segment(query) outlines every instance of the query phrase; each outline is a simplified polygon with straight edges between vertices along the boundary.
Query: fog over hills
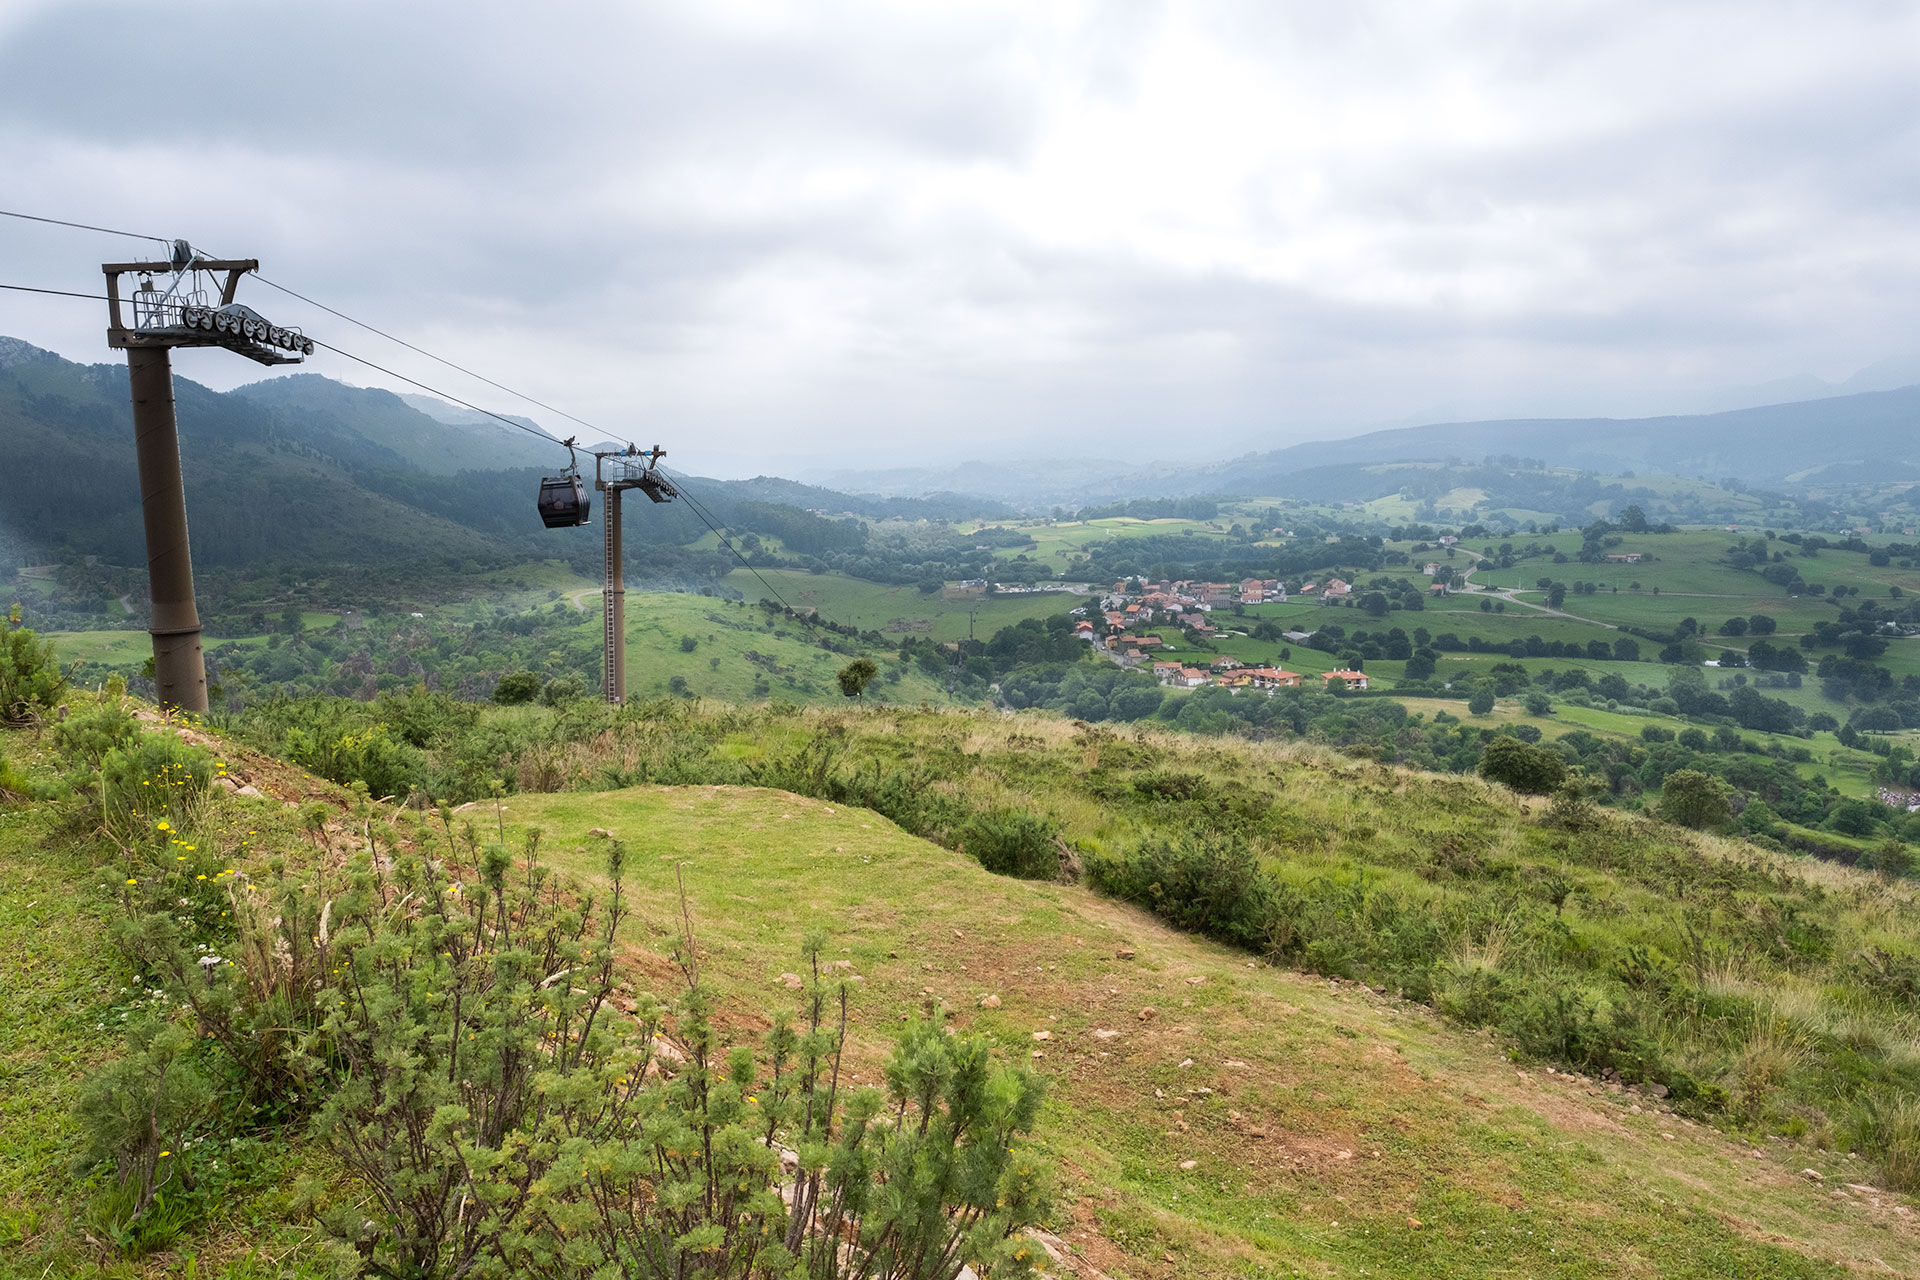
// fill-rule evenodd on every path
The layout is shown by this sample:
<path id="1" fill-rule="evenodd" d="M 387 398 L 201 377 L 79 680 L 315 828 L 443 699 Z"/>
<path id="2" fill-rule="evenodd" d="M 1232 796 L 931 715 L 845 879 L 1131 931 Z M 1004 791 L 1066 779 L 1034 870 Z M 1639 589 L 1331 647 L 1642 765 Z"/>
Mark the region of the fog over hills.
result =
<path id="1" fill-rule="evenodd" d="M 821 474 L 818 482 L 855 491 L 902 494 L 938 489 L 983 492 L 1005 501 L 1049 505 L 1156 495 L 1266 494 L 1285 476 L 1314 468 L 1355 463 L 1516 455 L 1604 473 L 1647 471 L 1721 479 L 1782 489 L 1823 480 L 1920 481 L 1920 386 L 1910 385 L 1705 414 L 1623 419 L 1530 418 L 1431 424 L 1308 443 L 1197 465 L 1185 461 L 1123 466 L 1104 459 L 1082 464 L 1071 460 L 971 463 L 953 467 Z M 1911 371 L 1892 365 L 1865 370 L 1849 384 L 1867 383 Z M 1191 449 L 1168 447 L 1169 456 L 1186 456 Z"/>

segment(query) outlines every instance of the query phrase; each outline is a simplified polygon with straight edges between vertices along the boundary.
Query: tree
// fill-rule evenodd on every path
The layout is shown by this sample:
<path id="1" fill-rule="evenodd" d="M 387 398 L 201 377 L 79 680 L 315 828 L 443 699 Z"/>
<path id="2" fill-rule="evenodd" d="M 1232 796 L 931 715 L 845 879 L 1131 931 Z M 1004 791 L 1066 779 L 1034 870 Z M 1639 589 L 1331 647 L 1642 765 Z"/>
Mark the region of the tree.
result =
<path id="1" fill-rule="evenodd" d="M 1547 588 L 1547 602 L 1549 607 L 1557 609 L 1564 603 L 1567 592 L 1566 584 L 1556 582 Z"/>
<path id="2" fill-rule="evenodd" d="M 839 671 L 837 678 L 840 689 L 846 697 L 864 700 L 864 689 L 878 674 L 878 667 L 871 659 L 859 658 L 849 663 Z"/>
<path id="3" fill-rule="evenodd" d="M 1660 817 L 1680 825 L 1695 829 L 1724 825 L 1731 817 L 1731 807 L 1725 792 L 1718 780 L 1708 774 L 1694 770 L 1680 770 L 1666 777 L 1659 806 Z"/>
<path id="4" fill-rule="evenodd" d="M 1726 620 L 1719 628 L 1720 634 L 1730 637 L 1738 637 L 1746 634 L 1749 628 L 1748 618 L 1734 617 Z"/>
<path id="5" fill-rule="evenodd" d="M 540 694 L 543 682 L 536 673 L 528 671 L 511 672 L 501 677 L 493 692 L 493 701 L 500 705 L 518 705 L 530 702 Z"/>
<path id="6" fill-rule="evenodd" d="M 1912 874 L 1915 864 L 1914 853 L 1898 840 L 1888 839 L 1873 850 L 1863 863 L 1870 863 L 1870 867 L 1881 875 L 1884 880 L 1890 882 Z"/>
<path id="7" fill-rule="evenodd" d="M 1495 695 L 1491 689 L 1483 688 L 1473 694 L 1468 703 L 1468 711 L 1474 715 L 1487 715 L 1493 710 L 1495 703 Z"/>
<path id="8" fill-rule="evenodd" d="M 1753 635 L 1769 635 L 1775 633 L 1777 625 L 1776 621 L 1773 617 L 1763 614 L 1750 615 L 1747 621 L 1748 627 Z"/>
<path id="9" fill-rule="evenodd" d="M 1566 778 L 1566 765 L 1561 756 L 1550 748 L 1532 745 L 1517 738 L 1500 736 L 1487 743 L 1477 769 L 1483 777 L 1525 794 L 1547 795 L 1563 784 Z"/>

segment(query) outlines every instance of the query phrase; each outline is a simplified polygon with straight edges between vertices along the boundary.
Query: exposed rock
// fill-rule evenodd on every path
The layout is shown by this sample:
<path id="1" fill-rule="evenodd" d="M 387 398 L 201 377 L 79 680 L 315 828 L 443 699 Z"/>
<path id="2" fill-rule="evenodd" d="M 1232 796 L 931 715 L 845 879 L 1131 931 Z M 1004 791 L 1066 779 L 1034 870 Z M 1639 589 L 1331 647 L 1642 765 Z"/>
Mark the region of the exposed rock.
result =
<path id="1" fill-rule="evenodd" d="M 1178 1167 L 1182 1170 L 1192 1170 L 1198 1167 L 1198 1161 L 1193 1159 L 1189 1159 L 1179 1163 Z"/>
<path id="2" fill-rule="evenodd" d="M 1144 1022 L 1149 1021 L 1157 1016 L 1157 1010 L 1152 1007 L 1145 1007 L 1140 1010 L 1137 1016 L 1140 1021 Z"/>
<path id="3" fill-rule="evenodd" d="M 1044 1041 L 1049 1040 L 1053 1037 L 1051 1031 L 1045 1030 L 1039 1030 L 1032 1033 L 1032 1038 L 1037 1041 Z"/>
<path id="4" fill-rule="evenodd" d="M 1802 1176 L 1815 1183 L 1819 1183 L 1823 1181 L 1823 1175 L 1811 1168 L 1804 1168 L 1801 1172 Z"/>
<path id="5" fill-rule="evenodd" d="M 979 1002 L 979 1006 L 985 1008 L 999 1008 L 1001 1004 L 1000 998 L 995 994 L 990 994 L 981 998 Z"/>
<path id="6" fill-rule="evenodd" d="M 1193 1066 L 1193 1059 L 1189 1058 L 1185 1058 L 1179 1063 L 1179 1067 L 1186 1068 Z"/>
<path id="7" fill-rule="evenodd" d="M 605 828 L 596 827 L 589 830 L 587 834 L 591 838 L 611 838 L 611 833 Z"/>
<path id="8" fill-rule="evenodd" d="M 1136 953 L 1134 949 L 1130 947 L 1121 947 L 1116 950 L 1115 954 L 1116 958 L 1123 960 L 1131 960 L 1135 958 Z"/>
<path id="9" fill-rule="evenodd" d="M 1664 1099 L 1671 1095 L 1669 1087 L 1662 1083 L 1655 1082 L 1648 1085 L 1647 1090 L 1653 1097 Z"/>
<path id="10" fill-rule="evenodd" d="M 799 974 L 789 972 L 785 972 L 778 976 L 777 981 L 789 989 L 798 990 L 804 986 L 804 981 Z"/>
<path id="11" fill-rule="evenodd" d="M 1117 1037 L 1120 1033 L 1114 1030 L 1108 1029 L 1094 1029 L 1091 1034 L 1097 1039 L 1104 1041 L 1111 1040 Z"/>

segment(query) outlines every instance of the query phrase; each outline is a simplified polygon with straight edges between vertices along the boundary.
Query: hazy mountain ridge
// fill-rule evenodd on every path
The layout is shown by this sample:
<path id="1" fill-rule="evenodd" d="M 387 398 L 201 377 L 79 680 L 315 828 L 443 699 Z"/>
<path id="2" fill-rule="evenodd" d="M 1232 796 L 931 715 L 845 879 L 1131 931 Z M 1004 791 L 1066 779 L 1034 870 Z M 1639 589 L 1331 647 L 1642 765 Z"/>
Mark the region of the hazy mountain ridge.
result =
<path id="1" fill-rule="evenodd" d="M 434 474 L 452 475 L 460 471 L 546 466 L 558 469 L 565 452 L 543 432 L 540 439 L 475 413 L 431 414 L 400 396 L 382 389 L 354 387 L 317 374 L 296 374 L 249 384 L 229 393 L 251 400 L 281 418 L 297 418 L 305 434 L 333 438 L 350 453 L 372 452 Z"/>
<path id="2" fill-rule="evenodd" d="M 1525 418 L 1431 424 L 1374 431 L 1346 438 L 1314 441 L 1211 463 L 1122 466 L 1110 461 L 1014 460 L 943 467 L 831 472 L 820 477 L 853 490 L 908 495 L 921 486 L 990 494 L 1002 501 L 1038 508 L 1108 502 L 1137 496 L 1264 496 L 1290 492 L 1301 473 L 1352 464 L 1456 459 L 1473 465 L 1488 456 L 1514 455 L 1600 473 L 1647 472 L 1724 479 L 1789 491 L 1824 478 L 1840 482 L 1920 480 L 1920 386 L 1906 386 L 1704 414 L 1622 419 Z M 1896 361 L 1856 374 L 1856 383 L 1896 371 Z"/>
<path id="3" fill-rule="evenodd" d="M 174 384 L 194 555 L 200 567 L 304 563 L 566 557 L 584 564 L 598 555 L 598 529 L 545 530 L 533 502 L 538 478 L 564 466 L 565 449 L 489 419 L 446 406 L 432 414 L 384 390 L 350 386 L 319 375 L 299 373 L 220 393 L 177 375 Z M 75 552 L 130 566 L 145 562 L 127 374 L 117 362 L 82 366 L 14 338 L 0 337 L 0 457 L 0 550 L 27 561 Z M 697 500 L 722 525 L 733 524 L 741 503 L 773 504 L 882 518 L 954 520 L 982 514 L 1012 515 L 1011 508 L 969 497 L 863 498 L 771 476 L 731 482 L 688 477 Z M 690 503 L 649 507 L 628 551 L 637 571 L 656 560 L 681 568 L 679 549 L 707 532 Z"/>

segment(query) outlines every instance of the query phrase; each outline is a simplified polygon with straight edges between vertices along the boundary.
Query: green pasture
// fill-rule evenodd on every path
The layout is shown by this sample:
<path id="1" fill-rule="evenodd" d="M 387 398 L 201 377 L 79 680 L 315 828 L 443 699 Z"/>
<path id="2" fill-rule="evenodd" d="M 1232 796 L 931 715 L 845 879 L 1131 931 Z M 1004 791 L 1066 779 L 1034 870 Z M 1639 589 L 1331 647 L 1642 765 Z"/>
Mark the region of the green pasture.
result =
<path id="1" fill-rule="evenodd" d="M 888 636 L 923 635 L 941 641 L 964 639 L 971 633 L 984 641 L 999 629 L 1028 618 L 1045 618 L 1097 600 L 1065 593 L 1005 595 L 962 594 L 950 589 L 927 595 L 912 586 L 891 586 L 835 574 L 811 574 L 761 569 L 766 581 L 743 569 L 730 574 L 726 582 L 752 600 L 776 598 L 774 593 L 796 608 L 813 608 L 830 621 L 882 632 Z"/>
<path id="2" fill-rule="evenodd" d="M 1235 521 L 1225 518 L 1209 522 L 1180 518 L 1140 519 L 1129 517 L 1113 517 L 1090 521 L 1003 522 L 986 524 L 958 535 L 963 539 L 980 528 L 997 527 L 1024 533 L 1033 540 L 1035 547 L 994 547 L 993 552 L 997 560 L 1009 560 L 1019 555 L 1058 566 L 1084 553 L 1087 547 L 1113 540 L 1152 536 L 1185 535 L 1195 538 L 1226 539 L 1228 527 Z"/>

